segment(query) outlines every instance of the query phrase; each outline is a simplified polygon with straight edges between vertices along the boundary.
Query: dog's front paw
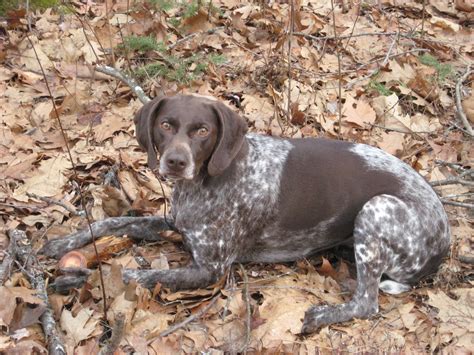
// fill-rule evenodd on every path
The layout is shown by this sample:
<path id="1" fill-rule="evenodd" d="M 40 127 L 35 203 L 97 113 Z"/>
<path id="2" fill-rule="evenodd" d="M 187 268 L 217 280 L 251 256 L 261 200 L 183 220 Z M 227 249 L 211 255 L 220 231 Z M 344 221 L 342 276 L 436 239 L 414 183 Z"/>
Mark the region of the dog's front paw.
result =
<path id="1" fill-rule="evenodd" d="M 308 334 L 313 333 L 323 326 L 334 323 L 335 321 L 333 318 L 332 311 L 335 307 L 324 305 L 322 306 L 314 306 L 308 309 L 305 313 L 303 324 L 301 332 L 303 334 Z"/>
<path id="2" fill-rule="evenodd" d="M 124 269 L 122 273 L 122 277 L 125 283 L 129 283 L 132 279 L 136 281 L 144 287 L 150 289 L 154 288 L 159 281 L 160 272 L 157 270 L 142 270 Z"/>

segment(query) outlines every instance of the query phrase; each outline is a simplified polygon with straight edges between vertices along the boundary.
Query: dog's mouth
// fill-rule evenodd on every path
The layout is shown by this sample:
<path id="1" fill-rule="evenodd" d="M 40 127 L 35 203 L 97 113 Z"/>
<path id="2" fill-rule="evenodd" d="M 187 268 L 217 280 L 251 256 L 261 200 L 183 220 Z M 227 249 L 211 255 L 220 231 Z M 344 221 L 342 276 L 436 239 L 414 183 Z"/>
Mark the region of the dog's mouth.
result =
<path id="1" fill-rule="evenodd" d="M 160 170 L 159 172 L 160 176 L 164 177 L 165 179 L 173 181 L 187 180 L 191 180 L 195 177 L 192 175 L 187 175 L 189 174 L 184 175 L 179 173 L 177 173 L 170 171 L 162 171 Z"/>

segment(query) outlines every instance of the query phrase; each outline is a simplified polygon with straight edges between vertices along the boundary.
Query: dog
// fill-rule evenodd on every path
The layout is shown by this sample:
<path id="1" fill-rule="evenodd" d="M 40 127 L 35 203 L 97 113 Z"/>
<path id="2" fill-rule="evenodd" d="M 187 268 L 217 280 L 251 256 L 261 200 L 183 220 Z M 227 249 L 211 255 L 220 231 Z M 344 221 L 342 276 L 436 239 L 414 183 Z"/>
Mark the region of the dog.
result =
<path id="1" fill-rule="evenodd" d="M 321 138 L 285 139 L 248 133 L 245 121 L 221 102 L 191 95 L 179 95 L 171 97 L 159 97 L 144 105 L 135 116 L 137 140 L 147 153 L 149 167 L 174 182 L 171 213 L 175 227 L 182 233 L 185 247 L 192 253 L 192 265 L 181 269 L 130 274 L 146 285 L 153 286 L 158 282 L 175 289 L 206 287 L 221 278 L 232 263 L 293 261 L 344 243 L 353 244 L 357 273 L 357 286 L 352 299 L 344 304 L 312 307 L 305 314 L 302 333 L 311 333 L 322 326 L 358 318 L 367 318 L 378 312 L 378 289 L 394 294 L 404 292 L 422 278 L 436 271 L 450 247 L 449 223 L 441 202 L 432 188 L 416 171 L 395 157 L 371 146 Z M 382 274 L 390 279 L 381 282 Z"/>

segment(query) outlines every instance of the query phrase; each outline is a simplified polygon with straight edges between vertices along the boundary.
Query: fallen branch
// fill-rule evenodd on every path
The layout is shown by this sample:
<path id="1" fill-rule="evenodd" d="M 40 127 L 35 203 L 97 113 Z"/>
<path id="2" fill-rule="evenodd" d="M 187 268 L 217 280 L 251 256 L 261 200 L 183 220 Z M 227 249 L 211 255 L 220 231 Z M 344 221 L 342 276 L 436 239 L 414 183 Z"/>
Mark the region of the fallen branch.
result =
<path id="1" fill-rule="evenodd" d="M 458 258 L 459 261 L 463 263 L 470 264 L 474 264 L 474 258 L 473 256 L 459 255 Z"/>
<path id="2" fill-rule="evenodd" d="M 461 207 L 469 209 L 474 209 L 474 204 L 461 202 L 449 200 L 447 199 L 441 198 L 442 203 L 444 204 L 451 205 L 459 207 Z"/>
<path id="3" fill-rule="evenodd" d="M 37 296 L 44 301 L 46 308 L 40 319 L 41 323 L 48 345 L 49 354 L 58 355 L 66 354 L 65 348 L 57 331 L 53 313 L 47 294 L 45 281 L 43 275 L 44 267 L 40 264 L 32 250 L 25 232 L 16 229 L 7 232 L 10 238 L 10 243 L 15 243 L 15 256 L 18 261 L 23 264 L 24 269 L 26 270 L 25 274 L 37 292 Z"/>
<path id="4" fill-rule="evenodd" d="M 144 104 L 151 100 L 146 94 L 142 88 L 138 85 L 134 79 L 124 74 L 118 70 L 112 67 L 104 65 L 98 65 L 95 67 L 96 71 L 97 71 L 115 78 L 116 79 L 121 81 L 125 84 L 130 87 L 131 91 L 137 96 L 140 101 Z"/>
<path id="5" fill-rule="evenodd" d="M 455 91 L 456 106 L 458 115 L 462 122 L 468 134 L 472 137 L 474 137 L 474 132 L 465 114 L 461 104 L 462 93 L 461 92 L 462 84 L 468 77 L 468 76 L 474 71 L 470 69 L 470 65 L 468 65 L 466 70 L 464 74 L 460 77 L 456 84 Z"/>
<path id="6" fill-rule="evenodd" d="M 158 338 L 167 336 L 172 333 L 185 326 L 196 319 L 197 319 L 203 316 L 216 302 L 219 298 L 221 294 L 217 294 L 207 305 L 198 312 L 193 315 L 190 316 L 182 321 L 173 325 L 164 331 L 159 334 L 158 337 L 153 338 L 146 343 L 150 344 L 152 343 Z"/>
<path id="7" fill-rule="evenodd" d="M 474 181 L 469 181 L 462 179 L 458 177 L 449 177 L 449 178 L 442 180 L 434 181 L 430 182 L 430 185 L 434 187 L 435 186 L 441 186 L 455 184 L 459 184 L 467 186 L 474 187 Z"/>
<path id="8" fill-rule="evenodd" d="M 445 166 L 447 166 L 456 170 L 457 171 L 462 171 L 466 169 L 463 164 L 459 163 L 453 163 L 446 161 L 438 159 L 435 159 L 435 163 L 438 164 Z"/>

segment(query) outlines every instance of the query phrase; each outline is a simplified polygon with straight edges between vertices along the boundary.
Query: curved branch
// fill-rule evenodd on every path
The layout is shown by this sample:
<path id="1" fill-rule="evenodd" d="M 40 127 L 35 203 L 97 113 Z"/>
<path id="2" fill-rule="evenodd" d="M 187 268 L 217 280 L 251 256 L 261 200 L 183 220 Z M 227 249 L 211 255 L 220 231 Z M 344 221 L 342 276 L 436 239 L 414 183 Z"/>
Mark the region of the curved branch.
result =
<path id="1" fill-rule="evenodd" d="M 131 91 L 137 96 L 140 101 L 144 104 L 152 100 L 147 95 L 142 88 L 138 85 L 134 79 L 114 68 L 106 65 L 98 65 L 94 68 L 97 71 L 115 78 L 121 81 L 125 84 L 130 87 Z"/>

